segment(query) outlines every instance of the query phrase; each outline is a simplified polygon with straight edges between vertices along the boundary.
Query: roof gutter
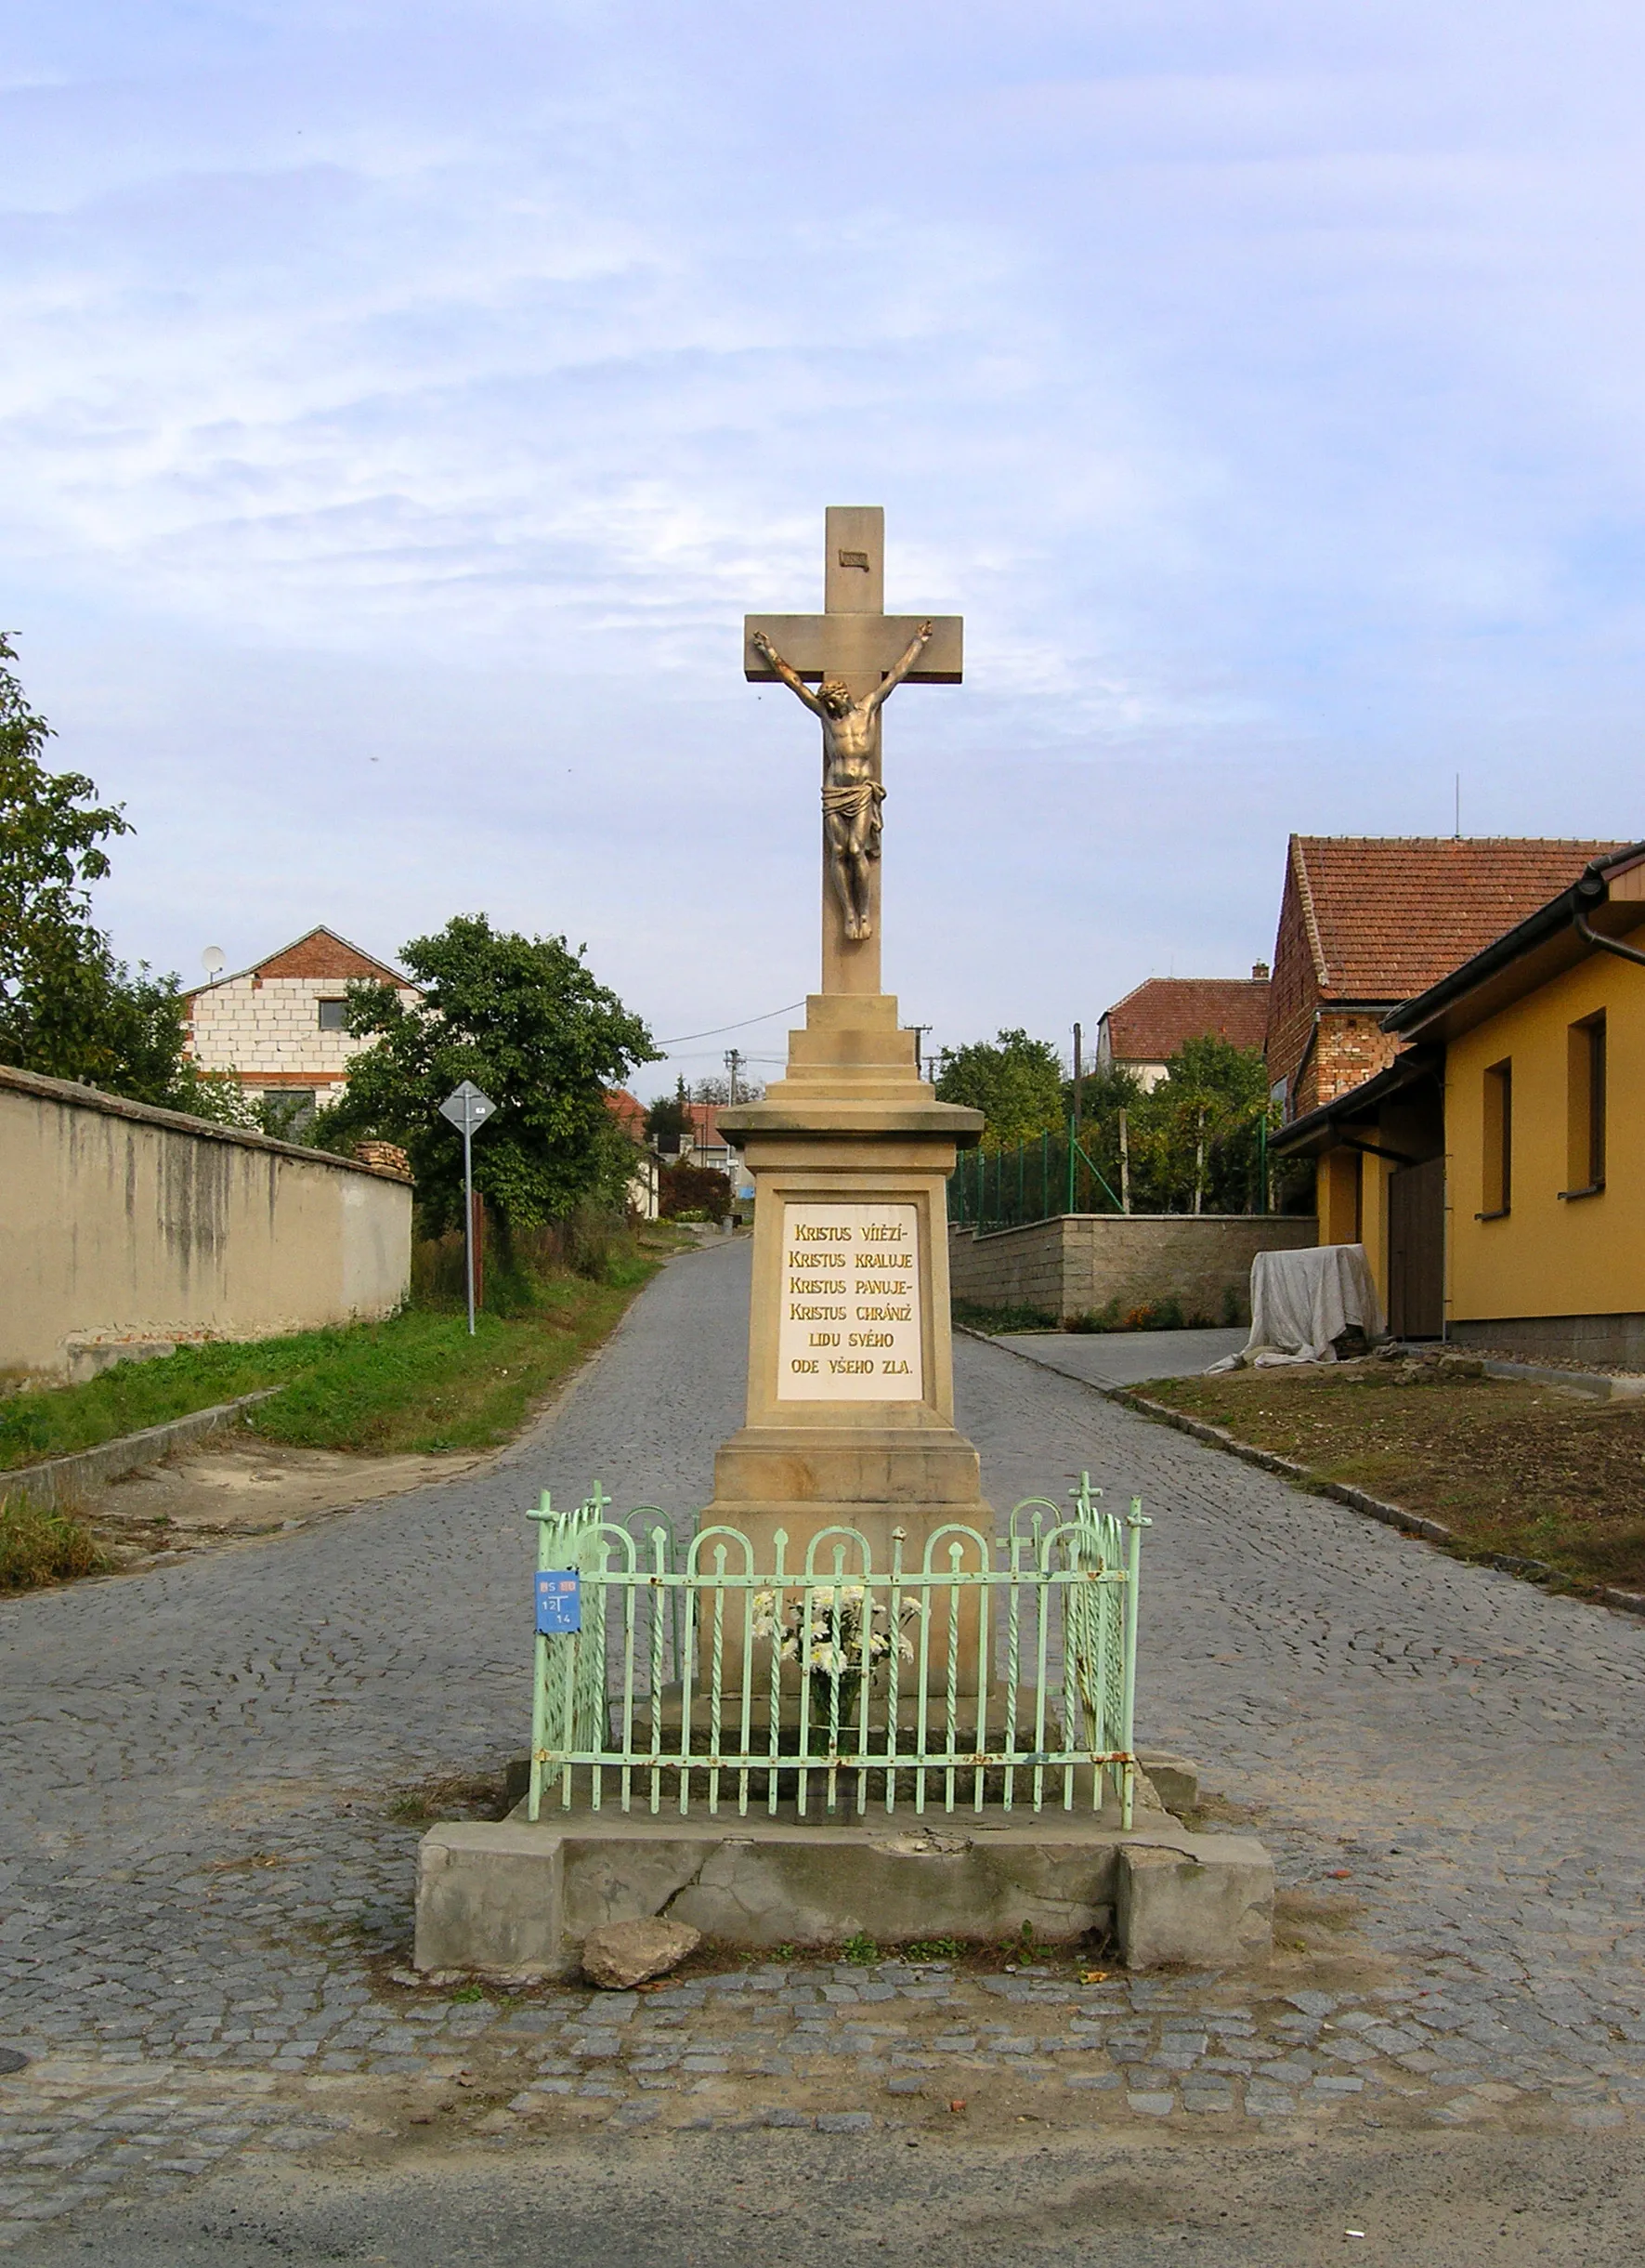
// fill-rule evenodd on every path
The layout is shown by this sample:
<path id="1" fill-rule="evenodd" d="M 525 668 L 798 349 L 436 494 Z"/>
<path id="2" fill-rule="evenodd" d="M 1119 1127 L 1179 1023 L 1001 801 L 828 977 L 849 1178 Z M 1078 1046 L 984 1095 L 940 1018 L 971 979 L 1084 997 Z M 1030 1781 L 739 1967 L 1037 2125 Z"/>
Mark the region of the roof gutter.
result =
<path id="1" fill-rule="evenodd" d="M 1645 968 L 1645 952 L 1596 932 L 1590 925 L 1579 904 L 1573 906 L 1572 922 L 1576 934 L 1591 946 Z"/>
<path id="2" fill-rule="evenodd" d="M 1593 931 L 1583 911 L 1584 902 L 1601 903 L 1609 896 L 1609 873 L 1638 861 L 1645 846 L 1636 843 L 1607 858 L 1591 861 L 1575 883 L 1422 994 L 1390 1012 L 1382 1020 L 1382 1029 L 1398 1033 L 1418 1031 L 1436 1015 L 1569 924 L 1589 944 L 1645 964 L 1645 956 Z"/>

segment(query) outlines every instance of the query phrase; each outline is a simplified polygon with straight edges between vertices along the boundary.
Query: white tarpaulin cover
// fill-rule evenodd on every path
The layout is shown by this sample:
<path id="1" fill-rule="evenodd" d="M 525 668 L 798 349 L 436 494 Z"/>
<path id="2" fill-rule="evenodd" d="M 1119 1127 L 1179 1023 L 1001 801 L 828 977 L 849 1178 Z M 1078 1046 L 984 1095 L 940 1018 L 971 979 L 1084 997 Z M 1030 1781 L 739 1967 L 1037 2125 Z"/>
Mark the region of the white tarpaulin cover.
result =
<path id="1" fill-rule="evenodd" d="M 1356 1326 L 1370 1344 L 1384 1336 L 1384 1324 L 1364 1246 L 1352 1244 L 1260 1252 L 1254 1258 L 1251 1274 L 1252 1328 L 1245 1349 L 1214 1369 L 1336 1360 L 1334 1340 Z"/>

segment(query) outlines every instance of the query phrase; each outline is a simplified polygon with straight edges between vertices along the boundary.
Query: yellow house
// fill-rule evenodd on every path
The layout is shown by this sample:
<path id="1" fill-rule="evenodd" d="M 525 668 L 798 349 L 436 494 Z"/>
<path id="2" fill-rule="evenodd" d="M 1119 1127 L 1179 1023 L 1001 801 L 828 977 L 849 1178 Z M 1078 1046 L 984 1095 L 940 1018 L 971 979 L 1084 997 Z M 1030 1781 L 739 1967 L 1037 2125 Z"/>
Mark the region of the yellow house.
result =
<path id="1" fill-rule="evenodd" d="M 1316 1202 L 1320 1243 L 1362 1243 L 1390 1329 L 1400 1338 L 1439 1337 L 1444 1330 L 1443 1259 L 1445 1191 L 1443 1056 L 1430 1048 L 1412 1048 L 1401 1054 L 1386 1070 L 1299 1119 L 1272 1138 L 1275 1157 L 1312 1157 L 1316 1162 Z"/>
<path id="2" fill-rule="evenodd" d="M 1321 1241 L 1364 1242 L 1394 1331 L 1520 1352 L 1645 1368 L 1645 843 L 1595 859 L 1573 886 L 1383 1020 L 1404 1050 L 1384 1073 L 1286 1129 L 1274 1148 L 1317 1159 Z"/>

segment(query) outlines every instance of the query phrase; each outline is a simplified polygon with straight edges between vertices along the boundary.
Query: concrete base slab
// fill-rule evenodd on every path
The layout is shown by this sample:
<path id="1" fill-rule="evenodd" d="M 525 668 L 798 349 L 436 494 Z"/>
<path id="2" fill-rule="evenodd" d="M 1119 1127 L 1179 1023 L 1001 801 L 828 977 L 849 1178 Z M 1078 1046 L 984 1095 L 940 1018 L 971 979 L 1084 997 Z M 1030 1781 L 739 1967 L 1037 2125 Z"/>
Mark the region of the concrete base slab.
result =
<path id="1" fill-rule="evenodd" d="M 846 1825 L 570 1812 L 531 1824 L 518 1815 L 500 1823 L 445 1823 L 430 1830 L 419 1848 L 414 1963 L 422 1971 L 471 1971 L 512 1980 L 575 1973 L 585 1937 L 610 1921 L 660 1916 L 688 1923 L 718 1943 L 752 1948 L 840 1941 L 861 1931 L 886 1944 L 939 1936 L 995 1940 L 1028 1926 L 1048 1944 L 1112 1933 L 1129 1967 L 1178 1961 L 1222 1968 L 1260 1957 L 1272 1944 L 1273 1866 L 1263 1846 L 1250 1836 L 1194 1834 L 1157 1813 L 1129 1833 L 1092 1816 L 992 1813 L 884 1819 Z"/>
<path id="2" fill-rule="evenodd" d="M 1158 1842 L 1125 1842 L 1117 1855 L 1115 1932 L 1128 1968 L 1143 1969 L 1168 1963 L 1218 1967 L 1261 1957 L 1272 1948 L 1273 1870 L 1267 1853 L 1253 1838 L 1234 1836 L 1185 1837 L 1183 1842 L 1221 1846 L 1208 1861 L 1204 1853 Z"/>

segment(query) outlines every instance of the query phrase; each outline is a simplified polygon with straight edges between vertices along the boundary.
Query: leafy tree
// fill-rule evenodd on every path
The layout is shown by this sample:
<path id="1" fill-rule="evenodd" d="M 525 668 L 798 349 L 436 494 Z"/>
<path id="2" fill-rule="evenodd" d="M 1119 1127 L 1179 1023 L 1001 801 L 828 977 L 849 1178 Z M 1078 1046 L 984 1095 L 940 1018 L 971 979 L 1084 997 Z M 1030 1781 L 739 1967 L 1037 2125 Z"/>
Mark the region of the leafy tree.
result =
<path id="1" fill-rule="evenodd" d="M 687 1099 L 710 1106 L 729 1106 L 732 1101 L 731 1086 L 728 1078 L 708 1077 L 697 1082 L 690 1088 Z M 737 1098 L 738 1104 L 761 1100 L 765 1091 L 762 1082 L 744 1074 L 738 1074 Z"/>
<path id="2" fill-rule="evenodd" d="M 345 1096 L 317 1116 L 304 1136 L 310 1143 L 343 1149 L 366 1134 L 398 1142 L 411 1155 L 423 1218 L 435 1230 L 461 1221 L 462 1145 L 438 1106 L 465 1079 L 477 1083 L 499 1108 L 474 1142 L 475 1181 L 505 1234 L 564 1218 L 585 1200 L 620 1205 L 633 1167 L 633 1147 L 612 1121 L 605 1091 L 658 1053 L 647 1029 L 567 946 L 566 940 L 495 931 L 480 914 L 455 917 L 437 935 L 411 940 L 400 956 L 425 997 L 408 1008 L 387 986 L 357 982 L 348 986 L 347 1029 L 376 1042 L 352 1059 Z"/>
<path id="3" fill-rule="evenodd" d="M 983 1110 L 987 1121 L 982 1139 L 985 1149 L 1002 1148 L 1065 1127 L 1063 1071 L 1056 1051 L 1046 1042 L 1030 1039 L 1025 1029 L 999 1030 L 996 1044 L 979 1042 L 945 1054 L 935 1090 L 940 1099 Z"/>
<path id="4" fill-rule="evenodd" d="M 685 1080 L 681 1076 L 674 1095 L 655 1096 L 646 1115 L 645 1129 L 647 1138 L 659 1151 L 669 1154 L 677 1153 L 683 1146 L 689 1128 L 688 1098 Z"/>
<path id="5" fill-rule="evenodd" d="M 11 664 L 18 657 L 8 637 L 0 633 L 0 982 L 9 989 L 26 970 L 29 955 L 43 942 L 92 936 L 88 885 L 110 872 L 104 840 L 131 832 L 120 806 L 95 806 L 95 782 L 79 772 L 48 773 L 40 760 L 52 730 L 43 716 L 32 711 Z"/>
<path id="6" fill-rule="evenodd" d="M 30 705 L 13 667 L 17 655 L 9 639 L 0 633 L 0 1061 L 49 1076 L 87 1082 L 133 1099 L 233 1122 L 251 1123 L 235 1082 L 202 1074 L 185 1056 L 185 1014 L 178 977 L 154 976 L 144 963 L 134 977 L 92 920 L 90 886 L 111 871 L 105 842 L 132 832 L 122 806 L 98 805 L 94 781 L 79 772 L 50 773 L 41 760 L 52 728 Z"/>
<path id="7" fill-rule="evenodd" d="M 1206 1036 L 1187 1041 L 1168 1066 L 1166 1077 L 1146 1094 L 1132 1075 L 1116 1070 L 1082 1082 L 1082 1145 L 1099 1171 L 1115 1190 L 1121 1186 L 1119 1112 L 1126 1111 L 1131 1204 L 1134 1212 L 1192 1212 L 1196 1189 L 1203 1212 L 1236 1213 L 1260 1210 L 1262 1202 L 1260 1126 L 1270 1113 L 1266 1067 L 1261 1053 L 1238 1049 L 1221 1039 Z"/>

